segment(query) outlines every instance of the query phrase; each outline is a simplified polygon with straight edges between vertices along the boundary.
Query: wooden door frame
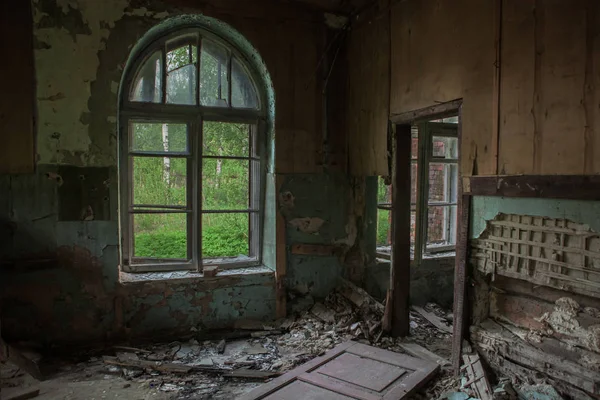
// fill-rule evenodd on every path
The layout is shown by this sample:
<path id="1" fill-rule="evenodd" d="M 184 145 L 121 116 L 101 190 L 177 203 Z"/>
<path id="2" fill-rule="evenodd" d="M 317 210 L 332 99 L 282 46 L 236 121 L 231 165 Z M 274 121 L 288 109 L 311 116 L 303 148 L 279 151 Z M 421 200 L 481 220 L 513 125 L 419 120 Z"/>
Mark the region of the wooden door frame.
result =
<path id="1" fill-rule="evenodd" d="M 391 116 L 390 121 L 395 128 L 394 135 L 392 178 L 393 188 L 392 207 L 392 249 L 390 283 L 390 295 L 392 318 L 392 336 L 408 336 L 410 326 L 409 313 L 410 285 L 410 199 L 411 195 L 410 174 L 411 124 L 457 115 L 459 119 L 458 128 L 459 148 L 462 142 L 462 98 L 451 101 Z M 460 150 L 459 154 L 457 224 L 457 233 L 454 288 L 454 301 L 453 310 L 454 314 L 453 341 L 453 366 L 459 370 L 462 341 L 465 332 L 466 312 L 466 265 L 469 224 L 470 197 L 462 193 L 462 174 L 460 169 L 462 154 Z"/>

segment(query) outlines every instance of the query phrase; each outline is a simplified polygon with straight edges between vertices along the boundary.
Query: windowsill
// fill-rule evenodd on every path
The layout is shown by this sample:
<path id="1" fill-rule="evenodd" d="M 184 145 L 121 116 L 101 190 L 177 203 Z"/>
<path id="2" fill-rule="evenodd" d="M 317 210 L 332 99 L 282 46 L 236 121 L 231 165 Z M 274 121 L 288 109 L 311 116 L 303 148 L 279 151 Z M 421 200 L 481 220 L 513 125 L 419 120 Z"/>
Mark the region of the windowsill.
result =
<path id="1" fill-rule="evenodd" d="M 219 271 L 215 277 L 204 277 L 203 273 L 192 271 L 177 271 L 155 272 L 141 272 L 137 273 L 119 271 L 119 281 L 123 284 L 128 284 L 148 282 L 165 281 L 190 280 L 196 280 L 211 281 L 235 277 L 254 275 L 267 275 L 274 274 L 273 270 L 264 266 L 253 266 L 244 268 L 228 269 Z"/>

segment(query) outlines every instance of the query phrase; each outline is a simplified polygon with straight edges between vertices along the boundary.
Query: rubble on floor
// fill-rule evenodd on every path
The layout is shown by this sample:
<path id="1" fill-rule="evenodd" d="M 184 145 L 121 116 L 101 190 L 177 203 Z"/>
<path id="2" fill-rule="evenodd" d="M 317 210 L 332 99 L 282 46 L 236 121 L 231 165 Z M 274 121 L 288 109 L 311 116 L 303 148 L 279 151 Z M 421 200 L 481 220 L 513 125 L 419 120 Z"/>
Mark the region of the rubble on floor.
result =
<path id="1" fill-rule="evenodd" d="M 49 380 L 40 382 L 41 394 L 46 393 L 55 377 L 90 382 L 106 391 L 100 398 L 114 398 L 113 391 L 122 393 L 117 398 L 128 398 L 135 389 L 137 398 L 200 399 L 233 399 L 274 377 L 323 354 L 340 343 L 350 340 L 354 340 L 399 353 L 409 353 L 416 351 L 438 358 L 444 367 L 440 376 L 442 380 L 450 376 L 446 366 L 451 353 L 451 335 L 437 328 L 416 312 L 411 312 L 411 337 L 403 339 L 393 339 L 382 332 L 381 321 L 385 307 L 353 284 L 346 283 L 321 302 L 315 303 L 309 310 L 292 317 L 271 323 L 239 320 L 232 332 L 204 332 L 199 329 L 191 332 L 192 339 L 164 344 L 130 347 L 117 346 L 99 355 L 90 356 L 83 362 L 57 365 Z M 429 304 L 426 309 L 443 317 L 448 314 Z M 2 386 L 17 385 L 16 379 L 3 379 Z M 87 387 L 82 384 L 84 398 L 90 398 Z M 81 398 L 75 393 L 62 398 Z M 423 392 L 423 398 L 430 398 L 426 388 Z"/>
<path id="2" fill-rule="evenodd" d="M 200 329 L 193 329 L 188 340 L 137 347 L 117 346 L 100 354 L 88 355 L 78 362 L 64 362 L 54 365 L 48 379 L 39 383 L 32 378 L 25 379 L 24 374 L 5 365 L 2 369 L 2 387 L 24 388 L 39 385 L 41 398 L 56 399 L 130 398 L 147 399 L 234 399 L 275 377 L 324 353 L 341 343 L 352 340 L 400 353 L 437 362 L 442 368 L 437 377 L 412 398 L 421 400 L 430 399 L 462 398 L 451 394 L 462 392 L 473 396 L 450 371 L 451 343 L 451 314 L 434 304 L 410 312 L 411 336 L 401 339 L 393 339 L 383 332 L 381 323 L 385 307 L 356 286 L 346 282 L 321 302 L 314 303 L 309 310 L 288 318 L 270 323 L 245 320 L 237 321 L 233 330 L 222 332 L 204 332 Z"/>

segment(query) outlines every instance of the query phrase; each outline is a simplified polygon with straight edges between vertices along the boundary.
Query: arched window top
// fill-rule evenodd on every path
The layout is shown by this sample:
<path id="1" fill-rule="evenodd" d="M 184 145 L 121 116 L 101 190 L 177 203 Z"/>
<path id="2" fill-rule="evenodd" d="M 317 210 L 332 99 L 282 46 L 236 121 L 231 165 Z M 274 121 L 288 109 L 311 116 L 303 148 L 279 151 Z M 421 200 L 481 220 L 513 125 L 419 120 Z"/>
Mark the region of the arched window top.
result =
<path id="1" fill-rule="evenodd" d="M 213 34 L 199 28 L 174 33 L 155 41 L 143 51 L 133 70 L 133 78 L 129 80 L 127 99 L 129 103 L 151 103 L 208 107 L 217 107 L 223 109 L 261 110 L 261 98 L 251 70 L 240 53 L 232 46 Z"/>
<path id="2" fill-rule="evenodd" d="M 265 211 L 266 173 L 272 170 L 273 150 L 274 92 L 265 64 L 251 44 L 231 27 L 220 21 L 200 15 L 173 17 L 150 29 L 133 48 L 122 77 L 119 100 L 119 146 L 121 253 L 121 266 L 124 271 L 158 271 L 184 269 L 202 271 L 205 266 L 218 266 L 221 270 L 262 264 L 263 224 Z"/>

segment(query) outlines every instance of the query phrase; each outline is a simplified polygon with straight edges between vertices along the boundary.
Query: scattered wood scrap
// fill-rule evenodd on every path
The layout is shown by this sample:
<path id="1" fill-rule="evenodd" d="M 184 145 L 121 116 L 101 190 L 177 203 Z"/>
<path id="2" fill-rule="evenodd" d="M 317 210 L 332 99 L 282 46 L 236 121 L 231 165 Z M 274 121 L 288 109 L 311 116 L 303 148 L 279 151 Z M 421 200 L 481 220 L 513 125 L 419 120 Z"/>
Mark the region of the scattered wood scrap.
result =
<path id="1" fill-rule="evenodd" d="M 170 373 L 188 373 L 193 370 L 199 370 L 211 372 L 219 372 L 222 370 L 214 367 L 200 366 L 189 366 L 184 364 L 166 363 L 157 361 L 137 360 L 132 359 L 126 360 L 122 360 L 117 357 L 105 356 L 104 355 L 103 360 L 105 364 L 131 368 L 145 369 L 149 369 L 161 372 Z"/>
<path id="2" fill-rule="evenodd" d="M 404 350 L 409 354 L 415 357 L 425 360 L 432 361 L 442 366 L 451 365 L 450 361 L 446 360 L 445 358 L 441 357 L 434 353 L 419 345 L 415 343 L 399 343 L 400 347 Z"/>
<path id="3" fill-rule="evenodd" d="M 126 352 L 139 353 L 147 354 L 151 354 L 152 352 L 148 350 L 133 347 L 125 346 L 113 346 L 114 349 Z"/>
<path id="4" fill-rule="evenodd" d="M 451 325 L 446 324 L 443 319 L 439 317 L 435 314 L 427 311 L 423 308 L 418 306 L 412 306 L 411 308 L 432 324 L 437 328 L 442 331 L 449 333 L 453 333 L 453 329 Z"/>
<path id="5" fill-rule="evenodd" d="M 25 400 L 34 398 L 40 395 L 40 389 L 36 387 L 31 387 L 29 388 L 16 390 L 6 389 L 2 389 L 2 400 Z"/>
<path id="6" fill-rule="evenodd" d="M 274 377 L 281 375 L 281 373 L 273 371 L 263 371 L 247 369 L 238 369 L 223 373 L 223 377 L 245 378 L 250 379 L 262 379 L 262 380 Z"/>
<path id="7" fill-rule="evenodd" d="M 471 354 L 463 355 L 464 366 L 461 369 L 467 372 L 468 381 L 464 385 L 464 387 L 470 387 L 476 394 L 480 400 L 493 400 L 492 389 L 484 371 L 479 355 L 475 353 L 476 354 Z"/>
<path id="8" fill-rule="evenodd" d="M 38 380 L 44 380 L 44 377 L 40 370 L 38 365 L 32 360 L 26 357 L 23 353 L 13 346 L 6 343 L 0 336 L 0 360 L 4 361 L 5 360 L 9 361 Z"/>

